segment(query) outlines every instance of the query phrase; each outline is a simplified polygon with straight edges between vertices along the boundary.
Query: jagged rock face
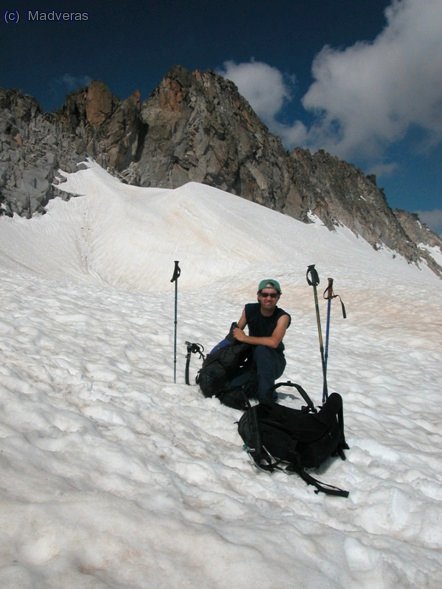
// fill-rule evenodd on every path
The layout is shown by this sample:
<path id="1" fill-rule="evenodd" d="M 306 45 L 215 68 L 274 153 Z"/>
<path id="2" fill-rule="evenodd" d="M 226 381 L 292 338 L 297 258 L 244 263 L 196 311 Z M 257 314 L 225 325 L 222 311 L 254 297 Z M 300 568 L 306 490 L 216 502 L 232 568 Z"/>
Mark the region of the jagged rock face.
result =
<path id="1" fill-rule="evenodd" d="M 177 187 L 189 181 L 202 182 L 244 197 L 307 222 L 310 210 L 331 229 L 337 225 L 345 225 L 377 248 L 384 244 L 413 261 L 422 257 L 414 230 L 391 210 L 374 178 L 365 176 L 360 170 L 322 151 L 313 154 L 299 148 L 289 154 L 259 119 L 233 83 L 211 72 L 191 72 L 176 66 L 166 76 L 150 97 L 142 103 L 138 91 L 124 101 L 115 98 L 103 83 L 97 82 L 68 96 L 61 110 L 52 114 L 44 113 L 34 99 L 14 90 L 0 90 L 0 213 L 27 215 L 43 211 L 48 200 L 57 195 L 65 197 L 51 185 L 59 167 L 71 173 L 88 155 L 127 182 L 144 186 Z"/>
<path id="2" fill-rule="evenodd" d="M 419 216 L 415 213 L 411 213 L 401 209 L 394 209 L 394 214 L 406 232 L 415 243 L 422 244 L 432 247 L 442 247 L 442 238 L 433 232 L 423 223 L 419 220 Z"/>
<path id="3" fill-rule="evenodd" d="M 442 278 L 442 267 L 436 263 L 433 257 L 427 252 L 426 247 L 433 248 L 437 248 L 442 255 L 442 238 L 430 230 L 425 224 L 421 223 L 417 214 L 408 212 L 401 209 L 395 209 L 394 213 L 405 232 L 419 248 L 420 257 L 424 259 L 432 270 Z"/>
<path id="4" fill-rule="evenodd" d="M 356 235 L 360 235 L 376 248 L 381 247 L 383 243 L 388 247 L 399 252 L 412 261 L 418 258 L 415 245 L 406 233 L 389 206 L 382 191 L 378 188 L 374 177 L 365 175 L 355 167 L 321 150 L 314 154 L 302 149 L 296 149 L 291 153 L 295 164 L 295 182 L 300 193 L 312 212 L 317 216 L 330 228 L 336 225 L 344 225 L 350 228 Z"/>
<path id="5" fill-rule="evenodd" d="M 140 116 L 141 103 L 139 91 L 135 92 L 128 99 L 121 101 L 114 97 L 102 82 L 92 82 L 87 89 L 71 94 L 68 98 L 60 113 L 55 114 L 63 127 L 64 134 L 74 142 L 77 162 L 82 160 L 87 155 L 92 156 L 102 165 L 118 172 L 125 170 L 131 163 L 137 159 L 139 147 L 142 143 L 146 130 Z"/>
<path id="6" fill-rule="evenodd" d="M 271 135 L 232 83 L 211 72 L 189 72 L 177 66 L 165 78 L 142 108 L 142 119 L 148 126 L 148 131 L 138 165 L 138 182 L 142 185 L 153 185 L 165 187 L 175 187 L 189 181 L 196 181 L 212 185 L 275 209 L 302 217 L 305 212 L 302 201 L 292 181 L 291 161 L 279 140 Z"/>
<path id="7" fill-rule="evenodd" d="M 49 170 L 56 166 L 57 143 L 53 131 L 53 116 L 43 114 L 38 104 L 33 98 L 21 95 L 18 91 L 6 91 L 0 90 L 0 198 L 3 211 L 10 214 L 16 212 L 21 215 L 30 216 L 34 210 L 42 210 L 51 192 L 50 187 L 51 178 Z"/>
<path id="8" fill-rule="evenodd" d="M 136 93 L 122 102 L 113 97 L 103 83 L 92 83 L 88 89 L 70 95 L 61 111 L 54 114 L 44 113 L 34 99 L 14 90 L 0 90 L 0 206 L 5 214 L 17 213 L 23 216 L 31 216 L 36 212 L 42 212 L 49 199 L 61 193 L 51 185 L 59 168 L 69 171 L 75 171 L 77 165 L 88 156 L 92 156 L 101 164 L 118 172 L 127 168 L 137 157 L 138 146 L 145 133 L 145 126 L 140 117 L 140 96 Z"/>
<path id="9" fill-rule="evenodd" d="M 99 81 L 95 81 L 90 84 L 85 93 L 85 109 L 87 121 L 94 127 L 98 127 L 104 123 L 112 114 L 116 107 L 114 98 L 112 94 L 105 84 Z"/>

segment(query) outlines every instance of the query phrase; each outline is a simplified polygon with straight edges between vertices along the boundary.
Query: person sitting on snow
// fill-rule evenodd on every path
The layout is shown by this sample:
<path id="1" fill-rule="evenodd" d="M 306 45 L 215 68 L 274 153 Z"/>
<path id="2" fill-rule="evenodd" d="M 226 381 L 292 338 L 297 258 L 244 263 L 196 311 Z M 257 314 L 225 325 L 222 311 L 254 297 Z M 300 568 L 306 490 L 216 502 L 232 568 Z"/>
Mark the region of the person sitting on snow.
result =
<path id="1" fill-rule="evenodd" d="M 291 322 L 291 316 L 285 311 L 277 306 L 281 293 L 281 288 L 279 282 L 273 279 L 265 279 L 260 282 L 258 286 L 257 298 L 258 302 L 246 304 L 238 322 L 238 327 L 234 328 L 232 334 L 236 340 L 253 346 L 253 359 L 256 370 L 258 382 L 257 397 L 261 404 L 272 405 L 277 397 L 273 390 L 275 380 L 283 374 L 286 364 L 283 340 L 287 329 Z M 243 330 L 248 325 L 248 336 Z"/>

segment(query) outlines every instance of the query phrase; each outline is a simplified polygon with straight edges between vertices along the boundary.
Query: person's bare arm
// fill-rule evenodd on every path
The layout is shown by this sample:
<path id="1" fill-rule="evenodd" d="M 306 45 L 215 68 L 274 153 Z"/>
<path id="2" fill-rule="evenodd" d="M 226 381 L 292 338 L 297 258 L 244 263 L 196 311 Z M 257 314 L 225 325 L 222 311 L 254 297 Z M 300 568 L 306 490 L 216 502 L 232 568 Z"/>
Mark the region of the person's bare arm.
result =
<path id="1" fill-rule="evenodd" d="M 237 323 L 239 329 L 243 330 L 247 324 L 246 314 L 245 313 L 245 309 L 244 309 L 238 322 Z"/>
<path id="2" fill-rule="evenodd" d="M 241 325 L 243 325 L 242 319 L 246 317 L 244 311 L 238 324 L 238 327 L 233 330 L 233 335 L 236 340 L 243 343 L 247 343 L 253 345 L 264 345 L 276 349 L 284 338 L 289 322 L 289 315 L 283 315 L 278 319 L 277 324 L 271 336 L 265 337 L 250 336 L 245 334 Z"/>

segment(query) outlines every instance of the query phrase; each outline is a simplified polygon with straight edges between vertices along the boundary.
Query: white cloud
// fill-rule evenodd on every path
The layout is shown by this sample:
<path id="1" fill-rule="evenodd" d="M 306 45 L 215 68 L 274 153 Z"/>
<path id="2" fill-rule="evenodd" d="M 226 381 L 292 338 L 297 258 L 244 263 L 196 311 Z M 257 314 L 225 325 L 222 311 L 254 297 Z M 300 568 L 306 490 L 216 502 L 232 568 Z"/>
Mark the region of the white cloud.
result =
<path id="1" fill-rule="evenodd" d="M 317 149 L 323 148 L 343 158 L 360 158 L 372 163 L 381 159 L 387 147 L 402 140 L 410 129 L 419 129 L 428 146 L 442 142 L 442 0 L 394 0 L 386 11 L 386 26 L 374 41 L 357 43 L 345 49 L 324 48 L 316 57 L 312 66 L 314 81 L 302 99 L 302 105 L 317 118 L 309 129 L 301 120 L 289 125 L 278 122 L 278 115 L 285 103 L 293 99 L 290 82 L 278 69 L 262 62 L 236 63 L 229 61 L 224 63 L 224 70 L 218 73 L 235 82 L 241 92 L 272 131 L 280 136 L 289 148 L 296 145 Z"/>
<path id="2" fill-rule="evenodd" d="M 336 50 L 326 46 L 315 58 L 312 69 L 315 80 L 303 99 L 303 106 L 308 110 L 315 111 L 322 116 L 309 132 L 309 140 L 313 145 L 324 147 L 344 157 L 355 155 L 369 158 L 379 156 L 387 145 L 401 140 L 413 125 L 425 132 L 427 140 L 437 144 L 442 138 L 442 0 L 403 0 L 394 2 L 386 11 L 387 25 L 382 33 L 371 43 L 358 43 L 344 50 Z"/>
<path id="3" fill-rule="evenodd" d="M 277 113 L 281 110 L 285 101 L 291 99 L 291 93 L 284 80 L 283 74 L 276 68 L 264 63 L 252 61 L 238 64 L 232 61 L 227 61 L 223 63 L 224 70 L 219 71 L 220 75 L 234 82 L 238 87 L 241 93 L 249 102 L 253 107 L 256 113 L 265 121 L 272 121 Z"/>
<path id="4" fill-rule="evenodd" d="M 253 59 L 249 62 L 238 64 L 232 61 L 226 61 L 223 65 L 224 69 L 217 71 L 220 75 L 234 82 L 242 95 L 246 98 L 254 110 L 270 129 L 274 133 L 280 136 L 288 145 L 298 145 L 304 143 L 307 134 L 305 125 L 298 120 L 292 127 L 279 123 L 276 118 L 286 103 L 292 100 L 292 88 L 294 80 L 286 76 L 276 68 L 262 62 L 257 62 Z"/>

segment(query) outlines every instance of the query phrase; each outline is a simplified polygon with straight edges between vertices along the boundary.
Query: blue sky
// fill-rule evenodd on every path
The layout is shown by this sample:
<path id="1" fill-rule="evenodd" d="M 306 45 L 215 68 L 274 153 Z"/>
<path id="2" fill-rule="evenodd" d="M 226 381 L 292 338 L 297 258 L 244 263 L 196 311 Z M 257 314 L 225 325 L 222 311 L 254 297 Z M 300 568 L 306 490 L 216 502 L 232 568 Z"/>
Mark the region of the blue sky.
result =
<path id="1" fill-rule="evenodd" d="M 0 16 L 0 87 L 17 88 L 35 97 L 46 111 L 60 108 L 67 93 L 95 79 L 103 80 L 118 97 L 125 98 L 138 88 L 146 99 L 169 69 L 176 63 L 192 69 L 212 69 L 233 80 L 270 129 L 281 137 L 288 149 L 299 146 L 315 150 L 322 148 L 356 165 L 368 173 L 375 173 L 391 206 L 419 212 L 422 219 L 439 232 L 442 226 L 442 0 L 205 0 L 124 1 L 117 4 L 101 0 L 70 2 L 8 2 Z M 50 21 L 37 20 L 35 12 L 48 14 L 53 11 L 73 13 L 72 20 Z"/>

